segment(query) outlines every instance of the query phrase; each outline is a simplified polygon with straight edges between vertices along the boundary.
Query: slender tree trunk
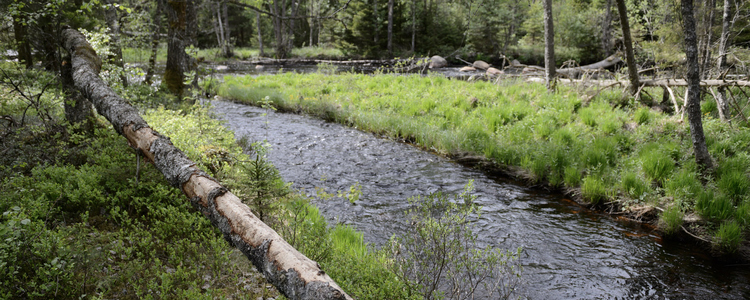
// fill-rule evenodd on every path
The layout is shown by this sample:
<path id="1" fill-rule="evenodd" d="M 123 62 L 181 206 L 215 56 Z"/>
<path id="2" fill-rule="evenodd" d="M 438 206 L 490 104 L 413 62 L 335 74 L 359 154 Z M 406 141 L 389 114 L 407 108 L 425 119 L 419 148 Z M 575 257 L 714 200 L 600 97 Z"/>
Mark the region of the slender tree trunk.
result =
<path id="1" fill-rule="evenodd" d="M 229 20 L 228 7 L 226 0 L 222 1 L 222 3 L 223 25 L 224 36 L 224 40 L 226 47 L 224 54 L 224 56 L 228 58 L 233 56 L 233 52 L 231 38 L 231 28 Z"/>
<path id="2" fill-rule="evenodd" d="M 190 44 L 190 31 L 191 27 L 189 23 L 188 16 L 192 15 L 190 11 L 193 10 L 193 0 L 165 0 L 163 8 L 167 14 L 168 22 L 168 52 L 164 80 L 170 92 L 182 98 L 184 94 L 185 85 L 184 81 L 185 73 L 191 70 L 195 60 L 185 52 L 186 47 Z"/>
<path id="3" fill-rule="evenodd" d="M 374 34 L 373 41 L 377 48 L 379 48 L 379 36 L 380 22 L 380 18 L 378 10 L 378 1 L 376 0 L 372 0 L 373 9 L 374 23 Z"/>
<path id="4" fill-rule="evenodd" d="M 416 0 L 412 0 L 411 10 L 412 22 L 412 28 L 411 45 L 411 49 L 410 49 L 413 55 L 415 53 L 415 49 L 416 29 Z"/>
<path id="5" fill-rule="evenodd" d="M 554 48 L 554 33 L 552 13 L 552 0 L 543 0 L 544 12 L 544 23 L 545 45 L 545 83 L 548 90 L 552 92 L 554 88 L 553 81 L 555 77 L 556 71 Z"/>
<path id="6" fill-rule="evenodd" d="M 107 24 L 110 29 L 110 35 L 112 47 L 112 50 L 114 54 L 114 64 L 119 67 L 124 69 L 123 57 L 120 39 L 120 27 L 118 14 L 117 9 L 115 6 L 116 2 L 112 0 L 107 0 L 107 7 L 105 11 L 105 19 Z M 124 87 L 128 86 L 127 76 L 124 73 L 120 75 L 120 79 Z"/>
<path id="7" fill-rule="evenodd" d="M 261 21 L 261 17 L 260 12 L 256 12 L 256 24 L 258 37 L 259 45 L 259 56 L 264 56 L 263 40 L 262 36 Z"/>
<path id="8" fill-rule="evenodd" d="M 713 164 L 705 142 L 705 138 L 702 124 L 700 104 L 700 69 L 698 57 L 698 52 L 695 20 L 692 0 L 681 0 L 681 10 L 683 18 L 687 64 L 687 71 L 688 91 L 686 110 L 688 114 L 688 118 L 696 161 L 700 169 L 704 175 L 708 174 L 713 168 Z"/>
<path id="9" fill-rule="evenodd" d="M 730 13 L 731 5 L 730 0 L 723 0 L 722 31 L 720 39 L 719 54 L 719 58 L 717 66 L 717 74 L 723 74 L 726 68 L 726 59 L 729 41 L 729 35 L 731 23 L 730 22 Z M 729 121 L 730 119 L 728 100 L 726 96 L 726 90 L 723 86 L 718 89 L 718 98 L 717 98 L 722 120 Z"/>
<path id="10" fill-rule="evenodd" d="M 393 30 L 393 10 L 394 2 L 393 0 L 389 0 L 388 5 L 388 35 L 387 48 L 389 56 L 392 56 L 393 52 L 392 40 Z"/>
<path id="11" fill-rule="evenodd" d="M 606 0 L 605 15 L 602 26 L 602 36 L 601 40 L 602 44 L 602 49 L 607 57 L 611 55 L 611 30 L 612 14 L 611 12 L 612 0 Z"/>
<path id="12" fill-rule="evenodd" d="M 322 270 L 318 264 L 297 251 L 272 229 L 260 220 L 240 199 L 203 171 L 195 167 L 196 163 L 192 161 L 166 137 L 151 129 L 134 108 L 118 95 L 99 78 L 96 68 L 98 64 L 90 58 L 99 59 L 82 34 L 72 28 L 63 31 L 64 47 L 72 55 L 73 79 L 76 87 L 93 102 L 99 112 L 110 121 L 116 131 L 127 139 L 129 145 L 145 156 L 146 160 L 152 162 L 172 186 L 179 188 L 195 207 L 200 211 L 220 230 L 227 241 L 242 252 L 265 277 L 272 284 L 288 299 L 352 299 Z"/>
<path id="13" fill-rule="evenodd" d="M 19 61 L 23 62 L 26 66 L 26 68 L 33 68 L 33 58 L 30 44 L 28 41 L 27 26 L 23 24 L 24 20 L 20 17 L 13 17 L 14 36 L 16 41 Z"/>
<path id="14" fill-rule="evenodd" d="M 709 70 L 708 65 L 711 60 L 711 53 L 712 35 L 713 31 L 712 28 L 715 18 L 715 12 L 716 0 L 709 0 L 705 3 L 706 5 L 706 10 L 708 10 L 708 16 L 705 20 L 704 24 L 705 30 L 705 39 L 703 45 L 703 49 L 701 52 L 702 57 L 701 64 L 701 69 L 704 71 L 703 78 L 707 78 Z"/>
<path id="15" fill-rule="evenodd" d="M 149 59 L 147 70 L 144 81 L 151 86 L 153 76 L 155 71 L 155 67 L 159 44 L 160 40 L 160 36 L 162 16 L 162 1 L 156 1 L 157 7 L 154 16 L 153 32 L 151 42 L 151 53 Z"/>
<path id="16" fill-rule="evenodd" d="M 623 36 L 626 52 L 626 59 L 630 83 L 630 91 L 632 95 L 636 95 L 639 89 L 640 85 L 637 67 L 636 65 L 631 35 L 627 14 L 627 10 L 625 4 L 625 0 L 616 0 L 622 28 Z M 645 99 L 642 96 L 641 99 Z"/>

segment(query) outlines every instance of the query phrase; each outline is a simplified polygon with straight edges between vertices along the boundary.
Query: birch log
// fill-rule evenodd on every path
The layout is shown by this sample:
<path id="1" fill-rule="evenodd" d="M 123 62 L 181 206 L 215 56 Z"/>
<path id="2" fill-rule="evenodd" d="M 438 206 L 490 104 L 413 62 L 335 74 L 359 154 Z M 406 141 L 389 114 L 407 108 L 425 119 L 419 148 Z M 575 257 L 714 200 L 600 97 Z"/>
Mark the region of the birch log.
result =
<path id="1" fill-rule="evenodd" d="M 241 200 L 204 172 L 180 150 L 174 146 L 168 138 L 151 129 L 133 107 L 128 104 L 111 89 L 98 75 L 100 60 L 83 35 L 73 29 L 67 28 L 62 31 L 64 47 L 72 56 L 73 79 L 76 87 L 93 103 L 99 113 L 108 119 L 116 131 L 127 139 L 129 144 L 151 161 L 173 186 L 180 188 L 190 201 L 220 229 L 226 240 L 243 252 L 268 281 L 289 299 L 351 299 L 320 267 L 317 263 L 304 256 L 284 240 L 272 229 L 255 216 Z"/>

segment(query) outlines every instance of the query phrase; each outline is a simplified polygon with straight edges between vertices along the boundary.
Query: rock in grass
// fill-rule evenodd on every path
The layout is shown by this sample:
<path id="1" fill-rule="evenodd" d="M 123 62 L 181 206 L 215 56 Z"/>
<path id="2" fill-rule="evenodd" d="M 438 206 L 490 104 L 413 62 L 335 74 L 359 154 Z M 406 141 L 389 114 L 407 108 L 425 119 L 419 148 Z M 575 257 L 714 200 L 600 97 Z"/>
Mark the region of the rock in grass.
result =
<path id="1" fill-rule="evenodd" d="M 490 65 L 484 61 L 478 60 L 473 63 L 473 67 L 477 69 L 486 70 L 491 67 L 490 66 Z"/>
<path id="2" fill-rule="evenodd" d="M 504 73 L 503 71 L 492 67 L 491 67 L 487 69 L 486 74 L 492 76 L 498 76 Z"/>
<path id="3" fill-rule="evenodd" d="M 447 61 L 445 58 L 436 55 L 430 58 L 430 63 L 429 68 L 441 68 L 447 66 Z"/>

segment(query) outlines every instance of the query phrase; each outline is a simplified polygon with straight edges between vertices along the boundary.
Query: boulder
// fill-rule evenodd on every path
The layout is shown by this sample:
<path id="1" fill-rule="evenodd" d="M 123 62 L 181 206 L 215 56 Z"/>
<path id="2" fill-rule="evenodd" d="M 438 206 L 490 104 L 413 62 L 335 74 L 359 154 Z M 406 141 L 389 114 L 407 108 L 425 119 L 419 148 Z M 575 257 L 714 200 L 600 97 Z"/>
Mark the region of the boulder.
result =
<path id="1" fill-rule="evenodd" d="M 478 60 L 473 63 L 473 67 L 477 69 L 486 70 L 490 67 L 490 65 L 484 61 Z"/>
<path id="2" fill-rule="evenodd" d="M 492 67 L 491 67 L 487 69 L 486 74 L 489 75 L 494 76 L 498 76 L 504 73 L 503 71 Z"/>
<path id="3" fill-rule="evenodd" d="M 225 65 L 219 65 L 218 67 L 217 65 L 215 69 L 219 71 L 224 71 L 229 69 L 229 67 Z"/>
<path id="4" fill-rule="evenodd" d="M 458 71 L 463 72 L 472 72 L 476 71 L 476 68 L 467 66 L 463 67 Z"/>
<path id="5" fill-rule="evenodd" d="M 436 55 L 430 58 L 430 63 L 429 68 L 441 68 L 447 66 L 447 61 L 445 58 Z"/>
<path id="6" fill-rule="evenodd" d="M 522 64 L 517 60 L 515 59 L 511 62 L 511 66 L 515 68 L 522 67 L 526 66 Z"/>
<path id="7" fill-rule="evenodd" d="M 260 70 L 264 69 L 264 66 L 262 65 L 257 65 L 256 64 L 255 69 Z"/>

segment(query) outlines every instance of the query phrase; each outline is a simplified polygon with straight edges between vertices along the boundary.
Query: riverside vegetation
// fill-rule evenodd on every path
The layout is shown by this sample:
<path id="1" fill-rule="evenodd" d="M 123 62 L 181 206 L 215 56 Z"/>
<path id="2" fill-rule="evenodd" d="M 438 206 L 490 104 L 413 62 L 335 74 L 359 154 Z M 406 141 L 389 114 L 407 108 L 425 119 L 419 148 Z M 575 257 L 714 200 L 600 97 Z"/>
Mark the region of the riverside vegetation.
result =
<path id="1" fill-rule="evenodd" d="M 449 156 L 480 155 L 509 172 L 535 183 L 562 189 L 592 205 L 624 212 L 641 221 L 654 221 L 667 235 L 687 231 L 710 243 L 716 252 L 736 253 L 750 232 L 750 181 L 748 177 L 750 162 L 750 128 L 744 123 L 728 124 L 717 119 L 716 103 L 707 98 L 702 104 L 707 143 L 718 168 L 702 182 L 693 156 L 688 124 L 680 116 L 649 109 L 619 90 L 590 91 L 561 86 L 556 93 L 548 93 L 543 85 L 515 80 L 471 83 L 438 76 L 377 74 L 373 76 L 357 74 L 328 75 L 324 65 L 318 74 L 285 73 L 273 76 L 226 76 L 216 92 L 223 97 L 257 105 L 267 101 L 280 110 L 306 113 L 392 138 L 411 142 L 421 147 Z M 743 106 L 749 99 L 741 99 Z"/>
<path id="2" fill-rule="evenodd" d="M 206 218 L 190 205 L 178 189 L 171 187 L 153 166 L 143 163 L 104 119 L 99 116 L 91 133 L 64 122 L 62 108 L 63 94 L 50 75 L 44 71 L 23 70 L 13 63 L 5 63 L 2 70 L 15 70 L 4 73 L 0 111 L 8 122 L 3 124 L 0 172 L 0 213 L 0 298 L 56 299 L 89 298 L 202 299 L 227 298 L 250 299 L 280 297 L 239 251 L 232 248 Z M 328 274 L 350 294 L 359 299 L 465 299 L 476 291 L 465 287 L 480 281 L 463 279 L 462 274 L 475 274 L 493 288 L 489 291 L 509 297 L 521 280 L 517 253 L 476 247 L 471 229 L 464 221 L 478 209 L 472 205 L 450 206 L 452 213 L 440 218 L 412 213 L 414 221 L 429 225 L 414 227 L 411 236 L 439 233 L 461 233 L 461 239 L 436 238 L 428 241 L 396 237 L 388 247 L 376 249 L 365 244 L 362 235 L 350 227 L 341 225 L 330 226 L 310 202 L 290 189 L 264 155 L 269 150 L 262 141 L 252 142 L 246 137 L 238 139 L 211 115 L 209 107 L 173 99 L 157 104 L 152 99 L 171 99 L 158 90 L 133 85 L 127 88 L 116 86 L 117 90 L 140 108 L 144 117 L 154 129 L 166 135 L 192 159 L 231 189 L 298 250 L 319 263 Z M 431 289 L 402 271 L 406 263 L 415 263 L 430 270 L 437 263 L 450 265 L 453 271 L 433 278 Z M 427 209 L 441 209 L 447 206 L 447 194 L 424 197 L 433 201 L 422 206 Z M 451 252 L 421 255 L 421 244 L 443 247 Z M 462 294 L 452 294 L 441 289 L 448 285 L 461 287 Z M 12 88 L 11 82 L 18 84 L 24 94 Z M 399 253 L 393 253 L 394 247 L 404 247 Z M 468 265 L 462 258 L 472 259 Z"/>

